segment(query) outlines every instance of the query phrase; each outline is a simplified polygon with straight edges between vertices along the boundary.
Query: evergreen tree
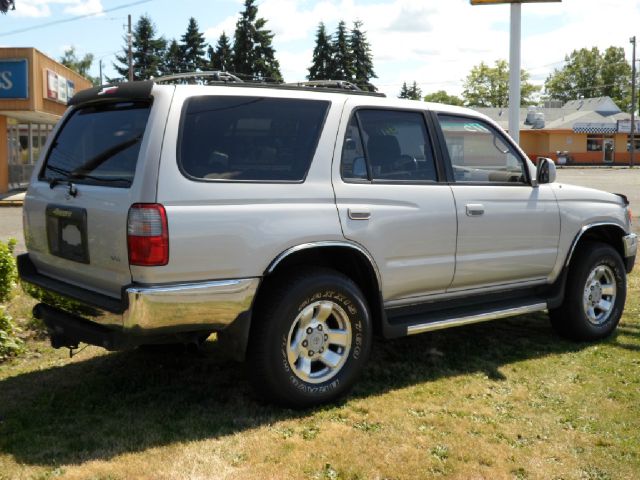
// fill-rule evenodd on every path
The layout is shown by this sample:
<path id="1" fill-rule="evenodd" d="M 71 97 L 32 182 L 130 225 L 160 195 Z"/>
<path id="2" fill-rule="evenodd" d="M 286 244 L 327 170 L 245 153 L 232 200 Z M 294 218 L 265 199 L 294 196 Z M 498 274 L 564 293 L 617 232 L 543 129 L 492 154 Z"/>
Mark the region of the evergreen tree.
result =
<path id="1" fill-rule="evenodd" d="M 0 11 L 2 14 L 6 14 L 8 10 L 15 10 L 15 4 L 14 0 L 0 0 Z"/>
<path id="2" fill-rule="evenodd" d="M 166 40 L 162 37 L 155 38 L 156 31 L 155 26 L 149 17 L 143 14 L 136 24 L 133 33 L 132 47 L 133 53 L 133 80 L 147 80 L 160 74 L 164 58 L 164 53 L 166 46 Z M 113 63 L 115 69 L 124 79 L 128 79 L 128 73 L 127 40 L 125 36 L 125 44 L 122 55 L 116 55 L 116 58 L 120 65 Z"/>
<path id="3" fill-rule="evenodd" d="M 324 23 L 320 22 L 316 37 L 316 44 L 313 53 L 312 66 L 308 69 L 310 74 L 306 77 L 310 80 L 327 80 L 331 79 L 331 70 L 333 61 L 331 39 L 326 30 Z"/>
<path id="4" fill-rule="evenodd" d="M 398 98 L 404 99 L 408 99 L 409 97 L 409 90 L 407 86 L 406 82 L 403 82 Z"/>
<path id="5" fill-rule="evenodd" d="M 345 22 L 344 21 L 340 21 L 337 28 L 332 46 L 333 59 L 331 71 L 331 79 L 353 81 L 353 62 L 350 47 L 350 41 Z"/>
<path id="6" fill-rule="evenodd" d="M 377 77 L 373 69 L 373 62 L 369 43 L 366 38 L 366 32 L 361 31 L 362 21 L 355 21 L 351 33 L 349 44 L 352 57 L 352 63 L 355 83 L 361 88 L 367 90 L 373 90 L 374 88 L 370 83 L 370 79 Z"/>
<path id="7" fill-rule="evenodd" d="M 422 100 L 422 91 L 418 86 L 416 81 L 413 81 L 412 85 L 409 88 L 404 81 L 400 92 L 399 98 L 414 100 Z"/>
<path id="8" fill-rule="evenodd" d="M 193 72 L 199 70 L 203 70 L 206 68 L 205 51 L 205 43 L 204 36 L 199 30 L 197 22 L 195 18 L 191 17 L 188 24 L 187 30 L 181 38 L 181 47 L 183 52 L 184 64 L 186 71 Z"/>
<path id="9" fill-rule="evenodd" d="M 162 74 L 168 75 L 186 72 L 183 50 L 175 39 L 173 39 L 166 51 L 162 68 Z"/>
<path id="10" fill-rule="evenodd" d="M 210 68 L 213 70 L 224 71 L 232 70 L 232 51 L 229 39 L 223 31 L 219 38 L 215 50 L 211 45 L 208 51 Z"/>
<path id="11" fill-rule="evenodd" d="M 274 35 L 265 28 L 266 20 L 257 17 L 258 8 L 254 4 L 255 0 L 245 0 L 245 8 L 237 22 L 236 27 L 233 54 L 233 65 L 235 73 L 249 76 L 255 79 L 266 80 L 280 80 L 281 76 L 278 62 L 275 58 L 275 52 L 271 44 Z"/>

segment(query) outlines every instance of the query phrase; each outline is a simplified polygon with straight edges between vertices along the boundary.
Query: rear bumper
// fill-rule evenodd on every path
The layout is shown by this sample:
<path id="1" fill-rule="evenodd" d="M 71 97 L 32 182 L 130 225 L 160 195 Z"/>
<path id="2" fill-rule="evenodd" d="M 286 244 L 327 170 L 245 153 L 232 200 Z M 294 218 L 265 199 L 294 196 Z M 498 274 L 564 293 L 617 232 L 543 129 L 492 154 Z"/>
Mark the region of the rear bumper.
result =
<path id="1" fill-rule="evenodd" d="M 635 233 L 631 233 L 622 237 L 623 243 L 624 252 L 625 260 L 625 264 L 627 273 L 631 273 L 634 265 L 637 253 L 638 241 L 637 235 Z"/>
<path id="2" fill-rule="evenodd" d="M 238 279 L 167 285 L 131 285 L 123 288 L 121 299 L 116 299 L 56 280 L 38 273 L 27 254 L 18 256 L 18 270 L 22 281 L 41 288 L 46 292 L 40 299 L 46 305 L 40 309 L 42 317 L 52 333 L 56 330 L 75 335 L 79 341 L 101 346 L 113 350 L 147 342 L 152 338 L 162 338 L 181 335 L 188 332 L 223 331 L 249 316 L 254 297 L 260 282 L 259 278 Z M 47 294 L 47 292 L 62 295 L 63 299 Z M 87 336 L 85 327 L 90 327 L 91 334 Z"/>

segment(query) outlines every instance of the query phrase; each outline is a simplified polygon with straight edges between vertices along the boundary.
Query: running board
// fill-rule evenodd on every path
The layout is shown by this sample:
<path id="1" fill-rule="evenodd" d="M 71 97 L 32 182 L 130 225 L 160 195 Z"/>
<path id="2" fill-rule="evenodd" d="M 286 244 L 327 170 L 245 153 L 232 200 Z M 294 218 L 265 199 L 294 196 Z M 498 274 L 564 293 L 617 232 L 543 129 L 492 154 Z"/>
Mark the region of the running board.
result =
<path id="1" fill-rule="evenodd" d="M 547 310 L 547 306 L 546 302 L 539 302 L 530 304 L 506 308 L 498 308 L 486 312 L 446 319 L 436 320 L 429 322 L 413 324 L 407 326 L 406 334 L 411 335 L 448 328 L 495 320 L 509 317 L 519 315 Z"/>

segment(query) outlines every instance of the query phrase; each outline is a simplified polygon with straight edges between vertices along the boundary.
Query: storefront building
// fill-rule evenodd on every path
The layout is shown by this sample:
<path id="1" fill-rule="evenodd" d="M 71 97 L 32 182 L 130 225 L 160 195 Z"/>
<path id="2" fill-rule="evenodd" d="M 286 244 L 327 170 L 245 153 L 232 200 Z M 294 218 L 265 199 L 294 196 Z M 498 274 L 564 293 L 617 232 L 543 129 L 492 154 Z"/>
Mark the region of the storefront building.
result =
<path id="1" fill-rule="evenodd" d="M 33 48 L 0 48 L 0 193 L 26 186 L 40 151 L 54 126 L 66 109 L 67 101 L 75 92 L 92 86 L 90 81 Z"/>
<path id="2" fill-rule="evenodd" d="M 520 114 L 520 145 L 534 163 L 538 157 L 550 157 L 559 164 L 590 165 L 630 165 L 630 130 L 631 122 L 629 113 L 624 112 L 608 97 L 574 100 L 563 104 L 555 105 L 551 102 L 542 107 L 522 108 Z M 506 109 L 488 108 L 475 109 L 489 116 L 504 128 L 508 128 L 508 114 Z M 635 135 L 636 164 L 640 159 L 640 134 Z M 636 132 L 639 132 L 640 121 L 636 121 Z"/>

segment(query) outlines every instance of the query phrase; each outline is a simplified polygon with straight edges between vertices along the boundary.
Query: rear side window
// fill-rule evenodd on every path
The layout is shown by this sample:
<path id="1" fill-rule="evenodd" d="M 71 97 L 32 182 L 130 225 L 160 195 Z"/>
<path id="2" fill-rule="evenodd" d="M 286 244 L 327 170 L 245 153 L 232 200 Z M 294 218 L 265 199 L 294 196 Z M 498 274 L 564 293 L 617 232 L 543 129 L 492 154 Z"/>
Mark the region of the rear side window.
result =
<path id="1" fill-rule="evenodd" d="M 315 151 L 329 104 L 325 101 L 237 96 L 203 96 L 190 98 L 184 107 L 178 147 L 178 160 L 180 168 L 186 176 L 196 179 L 209 180 L 264 181 L 301 181 L 305 178 Z"/>
<path id="2" fill-rule="evenodd" d="M 80 108 L 73 112 L 64 124 L 49 150 L 43 169 L 40 175 L 40 180 L 71 180 L 77 183 L 104 185 L 123 188 L 129 187 L 133 180 L 142 138 L 145 130 L 149 114 L 150 106 L 148 102 L 121 102 Z"/>
<path id="3" fill-rule="evenodd" d="M 341 169 L 342 177 L 346 180 L 403 181 L 438 181 L 431 145 L 422 113 L 412 111 L 390 110 L 377 110 L 360 109 L 353 116 L 348 126 L 343 147 Z"/>

